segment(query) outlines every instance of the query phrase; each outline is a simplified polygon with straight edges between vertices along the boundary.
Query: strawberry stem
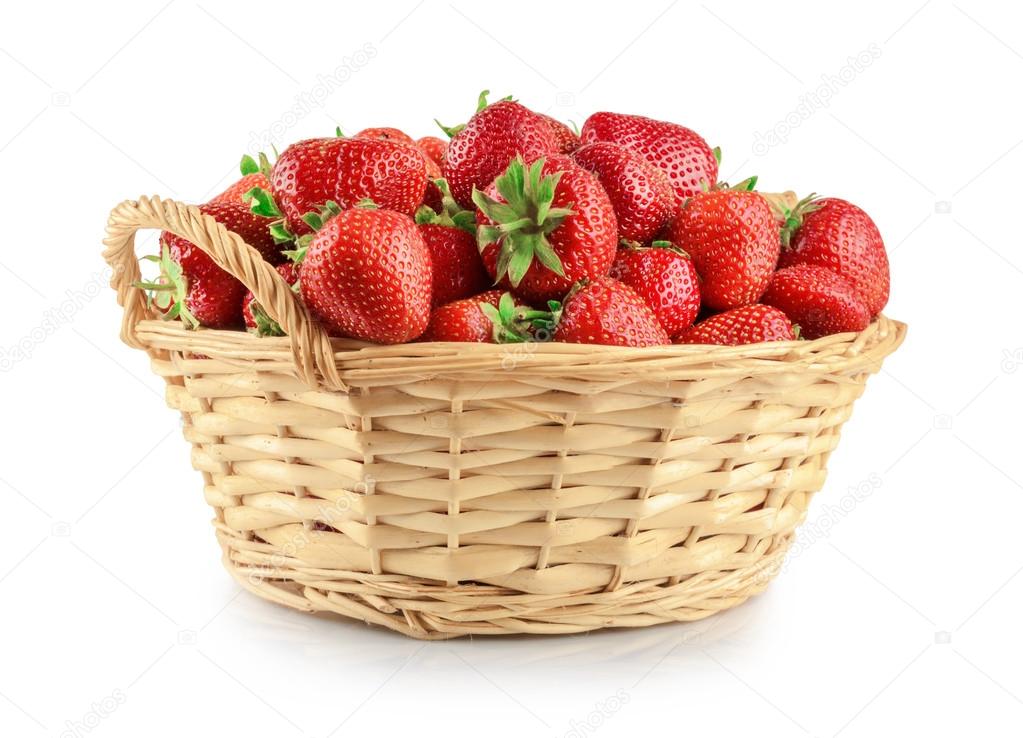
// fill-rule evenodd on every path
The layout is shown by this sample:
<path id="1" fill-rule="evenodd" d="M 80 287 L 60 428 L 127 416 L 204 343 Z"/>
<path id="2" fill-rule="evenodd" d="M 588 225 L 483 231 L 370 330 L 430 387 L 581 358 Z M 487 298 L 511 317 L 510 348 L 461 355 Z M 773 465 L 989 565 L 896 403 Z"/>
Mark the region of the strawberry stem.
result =
<path id="1" fill-rule="evenodd" d="M 512 293 L 505 292 L 501 297 L 497 307 L 485 302 L 479 304 L 480 309 L 493 325 L 493 338 L 496 343 L 519 343 L 532 342 L 535 338 L 532 331 L 536 328 L 549 329 L 553 323 L 552 313 L 538 310 L 528 306 L 516 305 Z"/>
<path id="2" fill-rule="evenodd" d="M 453 126 L 446 126 L 435 118 L 434 122 L 449 138 L 453 138 L 466 127 L 465 123 L 460 124 Z M 478 113 L 490 105 L 488 98 L 490 90 L 482 90 L 479 95 L 475 112 Z M 499 102 L 510 101 L 514 99 L 512 95 L 507 95 L 499 100 Z"/>
<path id="3" fill-rule="evenodd" d="M 806 197 L 800 200 L 791 208 L 780 206 L 782 220 L 781 235 L 782 247 L 786 249 L 790 247 L 792 237 L 797 229 L 802 226 L 805 216 L 819 208 L 819 199 L 816 193 L 812 193 Z M 778 210 L 779 205 L 769 199 L 769 202 Z"/>
<path id="4" fill-rule="evenodd" d="M 416 211 L 414 219 L 417 224 L 431 224 L 457 227 L 475 236 L 477 231 L 474 211 L 463 209 L 451 195 L 449 186 L 446 180 L 441 178 L 432 181 L 442 193 L 442 206 L 440 214 L 425 204 Z"/>

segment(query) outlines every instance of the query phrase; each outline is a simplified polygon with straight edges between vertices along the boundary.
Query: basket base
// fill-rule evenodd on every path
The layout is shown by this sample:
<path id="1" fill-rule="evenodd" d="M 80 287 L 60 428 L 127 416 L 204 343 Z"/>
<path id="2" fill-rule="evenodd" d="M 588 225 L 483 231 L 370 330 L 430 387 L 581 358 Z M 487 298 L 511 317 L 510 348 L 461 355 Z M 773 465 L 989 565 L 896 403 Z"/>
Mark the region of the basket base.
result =
<path id="1" fill-rule="evenodd" d="M 781 567 L 792 539 L 791 533 L 778 541 L 772 551 L 750 566 L 735 570 L 704 572 L 674 583 L 665 578 L 626 584 L 615 590 L 548 595 L 527 594 L 490 585 L 464 584 L 453 586 L 401 576 L 317 570 L 304 571 L 293 569 L 270 576 L 266 569 L 235 561 L 225 546 L 223 565 L 242 587 L 262 598 L 306 612 L 328 612 L 382 626 L 419 640 L 442 640 L 466 635 L 569 634 L 608 628 L 628 628 L 698 620 L 736 606 L 764 590 Z"/>

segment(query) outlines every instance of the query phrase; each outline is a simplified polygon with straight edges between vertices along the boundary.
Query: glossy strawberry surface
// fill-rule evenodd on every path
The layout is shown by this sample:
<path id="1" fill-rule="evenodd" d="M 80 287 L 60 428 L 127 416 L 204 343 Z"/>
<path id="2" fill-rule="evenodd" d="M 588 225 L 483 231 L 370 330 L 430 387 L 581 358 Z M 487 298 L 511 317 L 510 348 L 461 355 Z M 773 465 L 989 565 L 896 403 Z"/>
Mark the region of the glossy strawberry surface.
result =
<path id="1" fill-rule="evenodd" d="M 356 133 L 352 138 L 366 138 L 387 140 L 408 145 L 415 145 L 416 143 L 413 138 L 399 129 L 391 127 L 370 127 Z"/>
<path id="2" fill-rule="evenodd" d="M 270 190 L 290 229 L 296 235 L 308 234 L 313 230 L 301 219 L 304 214 L 315 211 L 327 201 L 335 199 L 337 184 L 339 177 L 339 151 L 344 139 L 335 137 L 303 140 L 291 145 L 284 151 L 273 166 L 270 178 Z"/>
<path id="3" fill-rule="evenodd" d="M 665 345 L 671 341 L 650 308 L 636 292 L 626 285 L 607 276 L 592 280 L 567 297 L 553 337 L 555 341 L 574 343 L 642 347 Z"/>
<path id="4" fill-rule="evenodd" d="M 566 124 L 546 114 L 539 113 L 540 117 L 547 121 L 557 144 L 558 153 L 569 154 L 579 146 L 580 142 L 579 136 Z"/>
<path id="5" fill-rule="evenodd" d="M 267 177 L 261 172 L 255 172 L 243 176 L 237 181 L 222 192 L 210 200 L 211 203 L 228 202 L 245 203 L 243 196 L 253 188 L 259 188 L 268 190 L 270 186 Z"/>
<path id="6" fill-rule="evenodd" d="M 380 139 L 353 139 L 343 141 L 339 149 L 338 181 L 336 186 L 334 199 L 343 207 L 350 207 L 367 198 L 373 201 L 378 207 L 409 215 L 413 214 L 422 201 L 426 183 L 427 171 L 426 157 L 414 146 Z"/>
<path id="7" fill-rule="evenodd" d="M 785 313 L 775 307 L 759 304 L 745 306 L 708 317 L 685 332 L 676 342 L 692 344 L 742 345 L 762 342 L 794 340 L 795 335 L 792 323 Z"/>
<path id="8" fill-rule="evenodd" d="M 620 238 L 645 243 L 654 237 L 667 222 L 675 207 L 675 199 L 667 175 L 644 159 L 638 152 L 610 142 L 596 142 L 581 146 L 573 152 L 573 158 L 578 164 L 595 174 L 608 194 L 616 214 Z"/>
<path id="9" fill-rule="evenodd" d="M 435 210 L 439 210 L 443 208 L 443 199 L 442 194 L 435 183 L 436 180 L 442 176 L 441 167 L 423 151 L 417 148 L 424 159 L 426 178 L 425 188 L 422 203 Z"/>
<path id="10" fill-rule="evenodd" d="M 756 302 L 766 288 L 778 261 L 781 245 L 780 226 L 766 200 L 754 191 L 718 190 L 697 194 L 680 209 L 668 228 L 669 240 L 689 253 L 702 280 L 701 288 L 704 304 L 712 310 L 721 311 Z"/>
<path id="11" fill-rule="evenodd" d="M 422 202 L 426 184 L 426 159 L 413 146 L 377 138 L 333 138 L 303 140 L 287 148 L 274 165 L 271 174 L 271 191 L 292 232 L 299 236 L 312 230 L 302 219 L 302 215 L 316 211 L 328 201 L 335 201 L 343 208 L 351 207 L 366 197 L 380 207 L 411 215 Z"/>
<path id="12" fill-rule="evenodd" d="M 701 303 L 699 283 L 695 267 L 689 257 L 672 248 L 658 247 L 654 248 L 619 248 L 609 275 L 632 288 L 651 309 L 669 336 L 676 336 L 691 326 L 699 311 Z"/>
<path id="13" fill-rule="evenodd" d="M 876 316 L 888 302 L 890 286 L 889 264 L 882 238 L 875 224 L 866 212 L 845 200 L 834 198 L 825 198 L 813 202 L 815 209 L 803 216 L 802 225 L 795 230 L 789 246 L 783 249 L 779 264 L 783 267 L 806 264 L 828 267 L 849 281 L 862 296 L 870 313 Z"/>
<path id="14" fill-rule="evenodd" d="M 436 341 L 489 343 L 494 342 L 494 323 L 480 310 L 480 305 L 484 303 L 497 307 L 502 294 L 502 290 L 491 290 L 471 297 L 446 303 L 434 309 L 428 327 L 421 337 L 420 341 Z"/>
<path id="15" fill-rule="evenodd" d="M 478 250 L 475 235 L 455 226 L 436 224 L 419 224 L 418 228 L 430 252 L 433 269 L 433 307 L 439 306 L 483 292 L 492 284 L 492 280 L 485 269 Z"/>
<path id="16" fill-rule="evenodd" d="M 826 267 L 811 265 L 799 265 L 779 270 L 772 278 L 769 286 L 762 298 L 762 302 L 782 310 L 792 322 L 799 325 L 803 336 L 813 339 L 836 333 L 862 331 L 869 324 L 871 315 L 859 292 L 845 279 Z"/>
<path id="17" fill-rule="evenodd" d="M 679 203 L 717 183 L 718 163 L 713 151 L 703 138 L 693 131 L 683 126 L 642 116 L 603 112 L 597 112 L 586 120 L 580 133 L 582 145 L 602 140 L 620 144 L 638 152 L 666 173 Z"/>
<path id="18" fill-rule="evenodd" d="M 443 165 L 446 152 L 449 143 L 436 136 L 426 136 L 417 140 L 416 143 L 423 152 L 438 165 Z"/>
<path id="19" fill-rule="evenodd" d="M 558 152 L 559 146 L 549 122 L 517 102 L 501 101 L 487 106 L 472 116 L 463 129 L 452 138 L 448 145 L 443 166 L 444 177 L 448 180 L 455 200 L 464 207 L 472 207 L 472 191 L 474 186 L 480 189 L 487 188 L 517 154 L 529 162 L 537 157 Z"/>
<path id="20" fill-rule="evenodd" d="M 313 237 L 301 267 L 301 294 L 307 306 L 333 335 L 346 336 L 383 344 L 401 343 L 415 339 L 424 331 L 429 320 L 432 295 L 432 269 L 430 252 L 414 222 L 403 214 L 387 210 L 356 207 L 342 212 L 330 220 Z"/>

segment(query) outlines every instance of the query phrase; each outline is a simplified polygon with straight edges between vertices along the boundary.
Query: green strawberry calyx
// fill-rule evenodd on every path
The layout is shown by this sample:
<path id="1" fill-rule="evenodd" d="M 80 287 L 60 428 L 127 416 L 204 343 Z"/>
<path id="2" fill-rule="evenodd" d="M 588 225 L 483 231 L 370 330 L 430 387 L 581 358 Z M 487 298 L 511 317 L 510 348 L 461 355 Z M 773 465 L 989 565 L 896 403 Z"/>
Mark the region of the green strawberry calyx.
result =
<path id="1" fill-rule="evenodd" d="M 269 178 L 271 172 L 272 166 L 267 155 L 263 152 L 258 152 L 256 159 L 247 154 L 242 156 L 240 164 L 241 175 L 246 176 L 252 174 L 260 173 Z"/>
<path id="2" fill-rule="evenodd" d="M 160 276 L 154 281 L 136 281 L 135 286 L 146 291 L 147 305 L 156 307 L 161 313 L 163 319 L 168 321 L 180 318 L 186 328 L 194 329 L 199 327 L 200 323 L 188 309 L 186 303 L 188 288 L 187 278 L 179 264 L 171 258 L 168 246 L 164 243 L 161 256 L 146 255 L 142 260 L 158 263 L 160 267 Z"/>
<path id="3" fill-rule="evenodd" d="M 446 180 L 442 178 L 432 180 L 442 194 L 442 207 L 439 213 L 425 204 L 415 212 L 415 223 L 423 224 L 441 225 L 460 228 L 473 235 L 477 234 L 475 215 L 473 211 L 463 209 L 451 195 L 450 189 Z"/>
<path id="4" fill-rule="evenodd" d="M 493 244 L 500 244 L 497 266 L 496 281 L 507 276 L 512 286 L 517 287 L 536 258 L 543 267 L 562 277 L 566 277 L 561 261 L 546 236 L 559 227 L 565 219 L 575 213 L 571 206 L 558 208 L 552 207 L 557 186 L 564 172 L 543 175 L 544 158 L 539 158 L 527 168 L 521 156 L 517 156 L 509 165 L 506 171 L 495 180 L 496 189 L 505 201 L 496 200 L 477 188 L 473 187 L 472 200 L 494 225 L 481 225 L 476 233 L 480 251 Z"/>
<path id="5" fill-rule="evenodd" d="M 721 181 L 714 185 L 711 189 L 717 191 L 723 190 L 742 191 L 746 191 L 751 192 L 756 191 L 756 187 L 758 180 L 757 174 L 746 178 L 734 185 L 731 185 L 727 182 Z"/>
<path id="6" fill-rule="evenodd" d="M 549 305 L 552 309 L 548 311 L 537 310 L 527 305 L 517 305 L 511 293 L 505 291 L 496 307 L 489 303 L 481 302 L 479 308 L 493 325 L 493 338 L 496 343 L 523 343 L 549 340 L 556 322 L 554 314 L 555 305 L 560 311 L 560 304 L 552 301 Z"/>
<path id="7" fill-rule="evenodd" d="M 278 322 L 269 316 L 259 303 L 253 299 L 249 304 L 249 310 L 255 324 L 253 331 L 256 335 L 263 337 L 267 336 L 280 337 L 287 335 Z M 296 294 L 300 294 L 300 283 L 296 281 L 291 287 L 292 292 Z"/>
<path id="8" fill-rule="evenodd" d="M 296 238 L 292 237 L 296 248 L 282 251 L 285 256 L 297 265 L 303 262 L 314 235 L 331 219 L 343 211 L 340 205 L 332 199 L 322 205 L 316 206 L 315 210 L 308 212 L 302 216 L 302 220 L 314 231 L 310 234 L 305 234 Z"/>
<path id="9" fill-rule="evenodd" d="M 255 324 L 254 332 L 260 336 L 271 336 L 278 337 L 286 335 L 284 331 L 276 321 L 271 318 L 257 302 L 254 301 L 249 304 L 249 309 Z"/>
<path id="10" fill-rule="evenodd" d="M 328 200 L 322 205 L 318 206 L 316 210 L 308 212 L 302 216 L 302 219 L 314 232 L 320 230 L 326 222 L 342 212 L 342 209 L 336 201 Z"/>
<path id="11" fill-rule="evenodd" d="M 782 219 L 781 232 L 782 247 L 786 249 L 790 247 L 792 237 L 797 229 L 802 226 L 805 216 L 820 208 L 819 199 L 817 193 L 812 193 L 806 197 L 800 200 L 791 208 L 782 208 L 780 214 Z"/>
<path id="12" fill-rule="evenodd" d="M 295 236 L 288 226 L 283 214 L 272 195 L 267 189 L 255 187 L 243 194 L 242 201 L 249 203 L 251 212 L 260 216 L 273 219 L 268 228 L 275 243 L 280 244 L 295 241 Z"/>
<path id="13" fill-rule="evenodd" d="M 453 126 L 446 126 L 437 119 L 433 119 L 437 125 L 449 138 L 453 138 L 465 128 L 467 124 L 464 123 Z M 479 94 L 477 102 L 476 113 L 478 113 L 490 105 L 488 98 L 490 90 L 482 90 Z M 507 95 L 497 102 L 510 101 L 514 99 L 512 95 Z"/>

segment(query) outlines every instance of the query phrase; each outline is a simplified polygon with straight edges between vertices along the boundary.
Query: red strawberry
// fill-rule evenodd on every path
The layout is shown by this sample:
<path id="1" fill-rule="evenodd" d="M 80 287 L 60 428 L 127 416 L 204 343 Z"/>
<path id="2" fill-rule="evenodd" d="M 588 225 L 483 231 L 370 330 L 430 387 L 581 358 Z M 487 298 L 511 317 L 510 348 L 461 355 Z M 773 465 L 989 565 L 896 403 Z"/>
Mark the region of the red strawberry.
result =
<path id="1" fill-rule="evenodd" d="M 552 117 L 542 113 L 537 113 L 540 117 L 547 121 L 557 144 L 558 152 L 564 154 L 568 154 L 574 151 L 579 145 L 579 135 L 565 124 L 558 120 Z"/>
<path id="2" fill-rule="evenodd" d="M 483 188 L 489 186 L 497 176 L 504 172 L 513 158 L 519 154 L 527 161 L 558 152 L 558 145 L 549 123 L 534 112 L 514 101 L 503 100 L 485 107 L 474 115 L 462 129 L 457 132 L 449 143 L 442 171 L 450 185 L 453 196 L 463 207 L 471 207 L 473 188 Z"/>
<path id="3" fill-rule="evenodd" d="M 613 261 L 617 244 L 617 225 L 612 205 L 599 180 L 566 157 L 555 155 L 538 159 L 527 168 L 520 157 L 516 157 L 485 192 L 474 190 L 473 199 L 477 205 L 478 238 L 484 263 L 494 281 L 511 285 L 514 293 L 533 304 L 562 298 L 577 280 L 607 275 Z"/>
<path id="4" fill-rule="evenodd" d="M 353 136 L 353 138 L 366 138 L 387 140 L 408 145 L 417 145 L 414 139 L 399 129 L 388 127 L 372 127 L 364 129 Z"/>
<path id="5" fill-rule="evenodd" d="M 647 304 L 627 285 L 608 277 L 599 277 L 574 289 L 566 298 L 553 337 L 555 341 L 573 343 L 644 347 L 670 344 L 669 337 Z"/>
<path id="6" fill-rule="evenodd" d="M 266 196 L 254 206 L 256 212 L 267 215 L 282 214 L 292 235 L 308 234 L 313 229 L 302 219 L 305 214 L 319 210 L 326 203 L 332 201 L 344 208 L 351 207 L 363 199 L 371 199 L 380 207 L 411 215 L 422 202 L 426 181 L 425 157 L 413 146 L 382 139 L 336 137 L 305 140 L 288 147 L 273 166 L 271 177 L 272 203 Z"/>
<path id="7" fill-rule="evenodd" d="M 677 336 L 692 325 L 700 309 L 700 290 L 695 266 L 687 254 L 675 248 L 669 242 L 655 242 L 652 248 L 641 248 L 630 246 L 619 248 L 610 272 L 611 277 L 620 281 L 633 289 L 651 309 L 669 336 Z"/>
<path id="8" fill-rule="evenodd" d="M 380 139 L 402 144 L 413 147 L 415 151 L 423 156 L 426 173 L 426 180 L 424 198 L 423 203 L 438 210 L 441 206 L 441 193 L 433 182 L 442 176 L 440 165 L 430 157 L 428 153 L 419 146 L 416 141 L 399 129 L 387 127 L 366 128 L 353 136 L 353 138 Z"/>
<path id="9" fill-rule="evenodd" d="M 617 218 L 620 238 L 645 243 L 655 236 L 667 222 L 675 207 L 674 194 L 666 174 L 648 162 L 637 152 L 611 142 L 598 142 L 580 146 L 572 155 L 576 162 L 596 175 L 611 199 Z"/>
<path id="10" fill-rule="evenodd" d="M 725 189 L 696 194 L 680 209 L 669 227 L 669 240 L 689 253 L 702 280 L 701 291 L 705 305 L 714 310 L 727 310 L 756 302 L 766 287 L 776 266 L 780 251 L 780 227 L 765 199 L 755 192 Z"/>
<path id="11" fill-rule="evenodd" d="M 889 265 L 882 237 L 873 221 L 862 209 L 842 199 L 828 198 L 813 200 L 812 196 L 799 204 L 790 215 L 783 238 L 792 230 L 791 241 L 783 248 L 779 266 L 785 267 L 801 264 L 811 264 L 828 267 L 849 281 L 861 295 L 870 313 L 876 316 L 888 302 L 890 282 Z"/>
<path id="12" fill-rule="evenodd" d="M 411 216 L 419 206 L 422 200 L 426 177 L 426 158 L 414 146 L 377 139 L 343 139 L 339 151 L 339 178 L 333 199 L 343 207 L 349 207 L 366 198 L 371 199 L 378 207 L 391 210 Z"/>
<path id="13" fill-rule="evenodd" d="M 423 152 L 439 166 L 443 165 L 448 143 L 438 137 L 432 136 L 426 136 L 417 140 L 416 143 Z"/>
<path id="14" fill-rule="evenodd" d="M 254 188 L 269 189 L 269 181 L 264 174 L 258 172 L 243 175 L 243 176 L 225 190 L 210 200 L 211 203 L 228 202 L 245 203 L 244 195 Z"/>
<path id="15" fill-rule="evenodd" d="M 301 266 L 301 295 L 309 310 L 334 334 L 387 344 L 402 343 L 416 338 L 425 330 L 430 314 L 432 275 L 430 253 L 414 222 L 405 215 L 392 211 L 372 208 L 356 207 L 342 212 L 327 221 L 311 240 Z"/>
<path id="16" fill-rule="evenodd" d="M 482 262 L 477 245 L 475 217 L 473 212 L 462 210 L 451 197 L 445 181 L 440 178 L 438 192 L 442 198 L 442 208 L 438 211 L 425 205 L 417 211 L 415 219 L 423 239 L 430 251 L 433 268 L 433 308 L 483 292 L 492 282 Z"/>
<path id="17" fill-rule="evenodd" d="M 479 343 L 494 342 L 493 332 L 494 325 L 481 309 L 481 305 L 485 303 L 497 307 L 502 294 L 501 290 L 492 290 L 468 298 L 446 303 L 434 309 L 427 328 L 419 340 L 424 341 L 475 342 Z"/>
<path id="18" fill-rule="evenodd" d="M 168 319 L 180 316 L 189 327 L 200 325 L 212 328 L 232 328 L 242 324 L 241 305 L 246 289 L 239 281 L 222 269 L 204 252 L 191 242 L 168 232 L 163 232 L 160 237 L 162 257 L 147 257 L 161 264 L 161 277 L 158 282 L 139 285 L 151 290 L 156 306 L 164 311 Z M 242 202 L 212 202 L 199 206 L 200 211 L 210 216 L 258 250 L 266 260 L 276 263 L 284 259 L 268 230 L 268 219 L 252 214 Z"/>
<path id="19" fill-rule="evenodd" d="M 246 194 L 254 188 L 269 189 L 268 177 L 271 167 L 265 154 L 260 153 L 258 162 L 249 155 L 244 155 L 241 160 L 240 168 L 242 177 L 223 192 L 213 198 L 210 202 L 247 202 Z"/>
<path id="20" fill-rule="evenodd" d="M 451 302 L 435 309 L 431 316 L 430 322 L 420 341 L 474 342 L 485 343 L 522 342 L 529 339 L 529 324 L 534 315 L 550 319 L 550 313 L 540 312 L 516 302 L 509 293 L 503 293 L 499 290 L 491 290 L 472 297 Z"/>
<path id="21" fill-rule="evenodd" d="M 826 267 L 811 265 L 798 265 L 779 270 L 772 278 L 769 286 L 762 298 L 764 304 L 771 305 L 783 311 L 793 322 L 798 324 L 804 337 L 813 339 L 836 333 L 862 331 L 869 324 L 871 315 L 860 295 L 848 281 Z"/>
<path id="22" fill-rule="evenodd" d="M 244 321 L 246 327 L 253 330 L 259 335 L 283 336 L 285 333 L 279 324 L 267 315 L 258 302 L 254 302 L 254 294 L 249 290 L 243 298 L 242 307 L 242 313 Z M 294 290 L 298 291 L 297 284 L 299 277 L 299 265 L 291 261 L 287 261 L 276 266 L 276 270 Z"/>
<path id="23" fill-rule="evenodd" d="M 783 311 L 767 305 L 755 304 L 741 307 L 711 316 L 692 327 L 679 338 L 675 343 L 700 344 L 713 344 L 733 346 L 762 342 L 795 340 L 796 336 L 792 323 Z"/>
<path id="24" fill-rule="evenodd" d="M 246 243 L 256 249 L 268 263 L 277 264 L 285 260 L 280 245 L 274 242 L 268 227 L 271 220 L 253 213 L 243 202 L 211 202 L 199 206 L 200 211 L 211 216 L 229 230 L 241 236 Z"/>
<path id="25" fill-rule="evenodd" d="M 437 180 L 442 178 L 442 172 L 439 165 L 426 155 L 426 153 L 419 150 L 423 156 L 426 167 L 426 182 L 423 201 L 423 204 L 438 212 L 444 208 L 443 194 L 436 184 Z"/>
<path id="26" fill-rule="evenodd" d="M 345 139 L 339 137 L 302 140 L 289 146 L 278 159 L 271 171 L 269 193 L 261 193 L 265 196 L 260 200 L 260 191 L 254 190 L 249 194 L 257 199 L 253 204 L 253 210 L 267 216 L 283 217 L 288 230 L 296 236 L 310 233 L 313 229 L 303 221 L 302 216 L 309 212 L 315 212 L 328 201 L 336 200 L 337 184 L 339 180 L 339 149 Z"/>
<path id="27" fill-rule="evenodd" d="M 610 141 L 638 151 L 651 163 L 665 171 L 680 203 L 716 183 L 718 174 L 718 163 L 716 155 L 703 138 L 693 131 L 678 124 L 654 120 L 643 116 L 599 112 L 590 116 L 584 124 L 580 136 L 581 144 L 599 141 Z"/>

